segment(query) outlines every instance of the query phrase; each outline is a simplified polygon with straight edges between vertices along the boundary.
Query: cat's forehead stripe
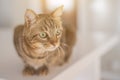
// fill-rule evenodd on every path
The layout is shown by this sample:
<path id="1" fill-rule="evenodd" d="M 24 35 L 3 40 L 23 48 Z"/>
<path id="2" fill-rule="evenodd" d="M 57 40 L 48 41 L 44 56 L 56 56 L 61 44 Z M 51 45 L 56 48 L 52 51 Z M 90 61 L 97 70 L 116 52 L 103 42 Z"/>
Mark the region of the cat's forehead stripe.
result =
<path id="1" fill-rule="evenodd" d="M 43 30 L 48 31 L 49 30 L 48 26 L 43 24 L 42 28 Z"/>
<path id="2" fill-rule="evenodd" d="M 51 32 L 52 31 L 57 28 L 57 26 L 52 19 L 47 19 L 49 20 L 44 20 L 43 22 L 43 26 L 42 27 L 46 28 L 44 29 Z"/>
<path id="3" fill-rule="evenodd" d="M 44 20 L 44 22 L 45 26 L 49 27 L 50 25 L 50 23 L 46 20 Z"/>
<path id="4" fill-rule="evenodd" d="M 50 25 L 47 27 L 53 28 L 53 21 L 49 19 L 44 22 L 48 22 L 45 24 Z"/>

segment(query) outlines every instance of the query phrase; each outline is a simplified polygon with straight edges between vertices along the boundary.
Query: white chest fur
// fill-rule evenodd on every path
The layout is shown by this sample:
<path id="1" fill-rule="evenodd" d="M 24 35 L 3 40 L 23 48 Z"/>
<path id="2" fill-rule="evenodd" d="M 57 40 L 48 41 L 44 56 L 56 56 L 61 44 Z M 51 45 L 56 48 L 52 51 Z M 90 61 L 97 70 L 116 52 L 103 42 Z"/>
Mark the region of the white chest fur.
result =
<path id="1" fill-rule="evenodd" d="M 29 59 L 27 62 L 29 65 L 35 69 L 37 69 L 44 65 L 46 61 L 44 60 L 46 59 Z"/>

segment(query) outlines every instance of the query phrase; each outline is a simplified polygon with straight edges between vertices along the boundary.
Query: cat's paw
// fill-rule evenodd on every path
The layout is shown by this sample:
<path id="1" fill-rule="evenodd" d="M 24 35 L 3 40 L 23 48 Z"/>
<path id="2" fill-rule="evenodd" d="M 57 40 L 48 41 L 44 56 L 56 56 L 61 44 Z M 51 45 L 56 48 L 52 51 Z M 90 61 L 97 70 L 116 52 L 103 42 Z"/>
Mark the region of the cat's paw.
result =
<path id="1" fill-rule="evenodd" d="M 70 56 L 66 56 L 64 59 L 64 62 L 67 63 L 69 62 L 70 58 Z"/>
<path id="2" fill-rule="evenodd" d="M 49 72 L 48 68 L 46 66 L 42 66 L 44 67 L 39 68 L 37 72 L 38 75 L 41 75 L 46 76 Z"/>
<path id="3" fill-rule="evenodd" d="M 23 71 L 23 75 L 26 76 L 31 76 L 35 74 L 35 70 L 33 68 L 29 67 L 25 67 Z"/>
<path id="4" fill-rule="evenodd" d="M 63 66 L 65 64 L 63 63 L 59 63 L 58 66 Z"/>

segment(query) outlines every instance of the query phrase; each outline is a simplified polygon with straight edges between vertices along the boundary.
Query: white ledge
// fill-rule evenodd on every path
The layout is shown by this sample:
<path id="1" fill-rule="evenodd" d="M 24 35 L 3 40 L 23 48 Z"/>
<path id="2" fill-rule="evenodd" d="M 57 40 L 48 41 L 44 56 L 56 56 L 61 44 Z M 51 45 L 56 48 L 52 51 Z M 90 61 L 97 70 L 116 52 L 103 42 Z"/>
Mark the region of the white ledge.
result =
<path id="1" fill-rule="evenodd" d="M 77 35 L 80 37 L 78 37 L 76 45 L 72 56 L 71 61 L 63 66 L 51 69 L 49 75 L 47 76 L 38 76 L 24 77 L 21 73 L 23 68 L 23 64 L 21 60 L 18 56 L 16 52 L 15 51 L 12 41 L 13 41 L 13 31 L 11 30 L 1 30 L 0 33 L 4 35 L 1 35 L 1 39 L 0 44 L 5 46 L 0 46 L 0 78 L 7 80 L 64 80 L 73 80 L 74 77 L 83 70 L 85 66 L 86 66 L 90 63 L 96 58 L 96 59 L 103 55 L 112 48 L 118 43 L 118 36 L 110 36 L 106 37 L 104 36 L 105 34 L 98 33 L 98 35 L 85 36 Z M 98 36 L 101 36 L 99 39 Z M 95 32 L 94 34 L 96 34 Z"/>
<path id="2" fill-rule="evenodd" d="M 92 62 L 94 62 L 92 61 L 96 59 L 94 58 L 99 58 L 100 57 L 115 46 L 118 42 L 119 41 L 117 36 L 112 37 L 109 41 L 108 41 L 104 44 L 99 47 L 91 52 L 89 53 L 91 54 L 86 55 L 84 58 L 80 59 L 75 63 L 72 65 L 67 69 L 53 79 L 51 80 L 61 80 L 61 78 L 67 80 L 74 80 L 74 78 L 77 77 L 75 76 L 79 74 L 82 69 L 85 69 L 83 68 L 87 66 L 85 65 L 87 65 Z"/>

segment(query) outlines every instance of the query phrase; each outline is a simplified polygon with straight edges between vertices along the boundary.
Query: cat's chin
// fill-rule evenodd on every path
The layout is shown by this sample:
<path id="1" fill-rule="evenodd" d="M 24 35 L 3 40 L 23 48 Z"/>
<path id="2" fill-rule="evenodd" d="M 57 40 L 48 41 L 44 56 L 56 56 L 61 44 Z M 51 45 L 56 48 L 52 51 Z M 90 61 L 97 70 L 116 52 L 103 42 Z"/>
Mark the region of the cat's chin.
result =
<path id="1" fill-rule="evenodd" d="M 37 52 L 42 52 L 40 53 L 49 52 L 56 50 L 58 47 L 45 48 L 41 47 L 43 48 L 39 47 L 41 48 L 34 50 Z"/>
<path id="2" fill-rule="evenodd" d="M 48 51 L 53 51 L 57 49 L 57 47 L 53 47 L 55 48 L 51 48 L 45 49 Z"/>

